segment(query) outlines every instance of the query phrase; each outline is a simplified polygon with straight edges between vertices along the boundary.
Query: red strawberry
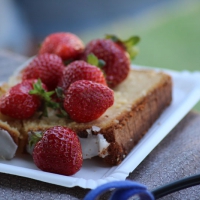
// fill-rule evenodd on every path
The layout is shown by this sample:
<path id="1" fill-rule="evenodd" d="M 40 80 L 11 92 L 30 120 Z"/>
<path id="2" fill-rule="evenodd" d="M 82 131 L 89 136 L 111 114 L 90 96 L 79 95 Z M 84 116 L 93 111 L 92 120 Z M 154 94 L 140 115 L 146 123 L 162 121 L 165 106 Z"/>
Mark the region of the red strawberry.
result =
<path id="1" fill-rule="evenodd" d="M 103 84 L 104 85 L 106 85 L 106 82 L 104 76 L 102 72 L 99 68 L 88 63 L 80 60 L 81 61 L 75 61 L 71 63 L 64 69 L 63 74 L 59 82 L 58 86 L 62 88 L 63 88 L 64 91 L 66 91 L 70 85 L 72 83 L 78 80 L 88 80 Z"/>
<path id="2" fill-rule="evenodd" d="M 18 119 L 25 119 L 29 118 L 34 115 L 34 114 L 39 107 L 41 103 L 40 99 L 38 96 L 29 94 L 29 91 L 33 89 L 33 83 L 37 82 L 35 81 L 37 80 L 26 80 L 14 86 L 10 89 L 8 93 L 1 97 L 0 102 L 0 111 L 4 114 L 13 118 Z"/>
<path id="3" fill-rule="evenodd" d="M 23 80 L 30 79 L 36 79 L 40 78 L 43 83 L 47 86 L 49 90 L 54 90 L 56 87 L 64 69 L 64 66 L 62 60 L 59 56 L 52 54 L 45 53 L 34 58 L 30 64 L 23 70 L 22 74 L 22 78 Z"/>
<path id="4" fill-rule="evenodd" d="M 80 80 L 71 84 L 66 93 L 66 95 L 64 101 L 64 108 L 69 115 L 71 119 L 77 122 L 89 122 L 94 120 L 100 117 L 109 107 L 113 105 L 114 101 L 114 94 L 112 90 L 106 86 L 101 84 L 86 80 Z"/>
<path id="5" fill-rule="evenodd" d="M 44 131 L 42 138 L 39 142 L 37 142 L 34 148 L 33 153 L 33 160 L 37 167 L 44 171 L 60 174 L 65 175 L 72 175 L 79 171 L 82 166 L 82 162 L 83 162 L 81 145 L 77 136 L 75 132 L 68 128 L 67 127 L 55 126 Z"/>
<path id="6" fill-rule="evenodd" d="M 59 32 L 60 33 L 55 33 L 50 35 L 46 37 L 40 49 L 39 54 L 47 53 L 51 53 L 55 54 L 59 56 L 64 60 L 73 60 L 78 58 L 83 51 L 84 49 L 84 45 L 80 38 L 79 38 L 75 35 L 71 33 Z"/>
<path id="7" fill-rule="evenodd" d="M 111 40 L 109 39 L 95 39 L 97 40 L 93 40 L 88 44 L 87 45 L 85 49 L 83 58 L 86 59 L 89 54 L 93 53 L 97 58 L 105 61 L 105 66 L 102 68 L 106 75 L 107 84 L 111 87 L 115 87 L 116 86 L 124 80 L 128 75 L 130 68 L 130 59 L 128 54 L 122 47 Z"/>

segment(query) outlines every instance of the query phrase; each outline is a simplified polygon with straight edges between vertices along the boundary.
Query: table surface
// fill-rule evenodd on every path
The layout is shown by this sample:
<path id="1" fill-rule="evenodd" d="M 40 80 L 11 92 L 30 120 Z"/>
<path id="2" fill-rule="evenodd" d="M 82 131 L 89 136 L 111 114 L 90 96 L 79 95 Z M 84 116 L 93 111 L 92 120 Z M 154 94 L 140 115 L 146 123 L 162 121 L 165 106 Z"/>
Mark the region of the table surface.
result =
<path id="1" fill-rule="evenodd" d="M 147 186 L 149 190 L 154 189 L 165 184 L 193 175 L 198 174 L 200 170 L 200 114 L 195 112 L 191 111 L 181 121 L 168 135 L 145 159 L 127 178 L 127 179 L 136 181 Z M 0 200 L 28 199 L 33 200 L 47 199 L 66 200 L 83 199 L 89 190 L 83 189 L 79 187 L 68 188 L 21 177 L 0 173 Z M 18 66 L 27 60 L 26 57 L 2 50 L 0 50 L 0 82 L 8 80 L 8 78 Z M 166 199 L 175 200 L 181 199 L 196 200 L 200 199 L 200 186 L 194 186 L 171 194 L 160 199 Z M 102 199 L 108 199 L 108 195 L 104 195 Z"/>

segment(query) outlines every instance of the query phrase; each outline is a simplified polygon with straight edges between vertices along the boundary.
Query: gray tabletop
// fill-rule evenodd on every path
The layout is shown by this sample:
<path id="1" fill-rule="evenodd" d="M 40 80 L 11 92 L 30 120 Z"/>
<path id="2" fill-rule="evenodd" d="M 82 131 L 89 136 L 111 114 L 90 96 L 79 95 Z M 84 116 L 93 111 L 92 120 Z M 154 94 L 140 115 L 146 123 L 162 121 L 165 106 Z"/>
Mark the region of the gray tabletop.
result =
<path id="1" fill-rule="evenodd" d="M 127 178 L 127 179 L 136 181 L 146 185 L 150 190 L 176 180 L 200 173 L 200 114 L 191 111 L 181 121 L 168 135 L 145 159 Z M 0 173 L 0 200 L 21 200 L 25 199 L 34 200 L 46 199 L 66 200 L 83 199 L 83 198 L 89 190 L 84 189 L 77 187 L 71 188 L 67 188 L 17 176 Z M 0 82 L 5 81 L 20 64 L 27 60 L 27 58 L 22 56 L 1 50 L 0 51 Z M 171 194 L 159 199 L 182 200 L 200 200 L 200 186 L 195 186 Z M 108 195 L 104 195 L 102 199 L 108 199 Z"/>

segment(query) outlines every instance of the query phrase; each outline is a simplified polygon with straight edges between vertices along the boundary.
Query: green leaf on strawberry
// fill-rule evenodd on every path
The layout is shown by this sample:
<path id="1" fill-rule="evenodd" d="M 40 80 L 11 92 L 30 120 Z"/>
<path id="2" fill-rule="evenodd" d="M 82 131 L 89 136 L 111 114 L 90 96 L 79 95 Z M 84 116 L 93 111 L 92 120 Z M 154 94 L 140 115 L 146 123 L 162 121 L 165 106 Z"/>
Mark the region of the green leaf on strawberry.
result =
<path id="1" fill-rule="evenodd" d="M 55 92 L 56 91 L 51 91 L 47 92 L 42 86 L 42 83 L 40 79 L 38 79 L 36 83 L 33 84 L 33 89 L 29 91 L 29 94 L 34 95 L 36 95 L 40 97 L 40 98 L 43 102 L 42 111 L 43 111 L 41 116 L 39 117 L 43 116 L 48 117 L 48 113 L 47 108 L 49 107 L 53 109 L 57 109 L 61 107 L 60 106 L 59 103 L 53 101 L 51 97 Z"/>
<path id="2" fill-rule="evenodd" d="M 92 65 L 99 67 L 101 69 L 104 65 L 105 67 L 105 63 L 106 64 L 104 60 L 100 59 L 99 59 L 92 53 L 88 55 L 87 58 L 87 62 Z"/>
<path id="3" fill-rule="evenodd" d="M 34 145 L 35 147 L 35 144 L 41 140 L 42 136 L 42 132 L 40 131 L 33 131 L 35 132 L 32 131 L 29 135 L 29 146 L 31 149 Z"/>
<path id="4" fill-rule="evenodd" d="M 64 98 L 64 92 L 62 87 L 57 87 L 55 90 L 57 97 L 61 100 L 65 99 Z"/>
<path id="5" fill-rule="evenodd" d="M 65 97 L 64 93 L 63 88 L 59 87 L 58 86 L 55 90 L 57 96 L 60 102 L 59 113 L 55 116 L 62 118 L 68 118 L 69 120 L 69 116 L 68 113 L 64 110 L 63 106 L 63 102 Z"/>
<path id="6" fill-rule="evenodd" d="M 126 40 L 122 40 L 116 36 L 115 35 L 111 35 L 107 34 L 106 37 L 106 39 L 110 39 L 121 46 L 121 47 L 126 48 L 124 49 L 128 52 L 131 59 L 134 59 L 138 53 L 138 51 L 136 47 L 134 46 L 140 41 L 140 37 L 136 36 L 133 36 L 129 38 Z"/>

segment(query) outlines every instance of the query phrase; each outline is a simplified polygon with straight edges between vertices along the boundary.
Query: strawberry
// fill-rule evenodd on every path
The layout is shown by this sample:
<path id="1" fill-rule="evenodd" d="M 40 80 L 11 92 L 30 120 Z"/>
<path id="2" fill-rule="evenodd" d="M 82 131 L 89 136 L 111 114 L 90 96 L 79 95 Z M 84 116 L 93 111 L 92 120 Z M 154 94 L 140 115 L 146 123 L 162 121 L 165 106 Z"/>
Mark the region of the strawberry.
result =
<path id="1" fill-rule="evenodd" d="M 62 61 L 69 60 L 74 60 L 78 58 L 80 56 L 84 49 L 84 45 L 80 38 L 75 35 L 71 33 L 59 32 L 60 33 L 49 34 L 51 35 L 47 36 L 43 42 L 39 51 L 39 54 L 47 53 L 51 53 L 55 54 L 59 56 L 64 60 Z"/>
<path id="2" fill-rule="evenodd" d="M 47 92 L 47 87 L 40 80 L 32 79 L 28 79 L 30 80 L 25 80 L 18 84 L 10 88 L 10 90 L 4 95 L 0 98 L 0 112 L 6 115 L 16 119 L 27 119 L 33 116 L 36 111 L 42 112 L 40 116 L 48 116 L 47 109 L 47 107 L 50 107 L 54 109 L 59 109 L 60 105 L 52 100 L 51 96 L 56 92 L 53 91 Z"/>
<path id="3" fill-rule="evenodd" d="M 65 95 L 64 104 L 64 108 L 72 120 L 76 121 L 77 122 L 89 122 L 94 120 L 100 117 L 109 107 L 113 105 L 114 101 L 114 93 L 111 89 L 106 86 L 105 85 L 86 80 L 80 80 L 71 84 L 67 91 Z"/>
<path id="4" fill-rule="evenodd" d="M 103 84 L 103 85 L 107 85 L 105 80 L 104 75 L 101 70 L 97 67 L 90 64 L 84 61 L 78 60 L 80 61 L 75 61 L 71 63 L 64 69 L 63 74 L 59 82 L 58 86 L 62 88 L 64 90 L 62 91 L 67 91 L 67 90 L 71 83 L 72 83 L 78 80 L 88 80 Z"/>
<path id="5" fill-rule="evenodd" d="M 59 56 L 53 54 L 45 53 L 46 54 L 39 55 L 33 59 L 30 63 L 22 72 L 22 80 L 31 79 L 36 79 L 40 78 L 43 83 L 47 86 L 49 90 L 54 90 L 56 87 L 64 69 L 64 66 L 62 60 Z"/>
<path id="6" fill-rule="evenodd" d="M 0 102 L 0 109 L 1 113 L 16 119 L 25 119 L 29 118 L 34 115 L 34 114 L 37 110 L 41 104 L 40 98 L 38 96 L 29 94 L 29 91 L 33 89 L 33 83 L 37 82 L 35 81 L 37 80 L 26 80 L 12 87 L 6 94 L 1 97 Z"/>
<path id="7" fill-rule="evenodd" d="M 106 80 L 108 85 L 112 88 L 116 87 L 119 84 L 124 80 L 125 80 L 129 73 L 130 69 L 130 58 L 132 58 L 136 55 L 136 51 L 130 51 L 132 50 L 132 46 L 136 44 L 139 40 L 136 36 L 124 42 L 119 39 L 116 37 L 109 35 L 108 34 L 107 39 L 96 39 L 91 41 L 86 45 L 85 50 L 83 54 L 83 59 L 86 60 L 88 55 L 92 53 L 99 59 L 105 61 L 105 65 L 102 68 L 102 69 L 106 75 Z"/>
<path id="8" fill-rule="evenodd" d="M 82 154 L 81 143 L 80 145 L 79 139 L 75 132 L 70 129 L 66 127 L 59 126 L 55 126 L 55 127 L 50 128 L 45 131 L 44 132 L 40 141 L 36 143 L 36 144 L 33 150 L 33 160 L 37 167 L 42 170 L 44 171 L 65 175 L 72 175 L 79 171 L 82 166 L 83 161 Z M 32 142 L 32 146 L 33 144 L 35 142 Z"/>
<path id="9" fill-rule="evenodd" d="M 96 39 L 98 40 L 93 40 L 86 46 L 84 54 L 84 60 L 89 54 L 93 53 L 98 59 L 101 59 L 105 61 L 105 67 L 104 65 L 102 69 L 103 69 L 106 75 L 106 80 L 108 85 L 113 88 L 114 87 L 123 81 L 127 76 L 129 72 L 130 68 L 130 60 L 128 55 L 119 45 L 115 44 L 112 40 L 108 39 Z"/>

